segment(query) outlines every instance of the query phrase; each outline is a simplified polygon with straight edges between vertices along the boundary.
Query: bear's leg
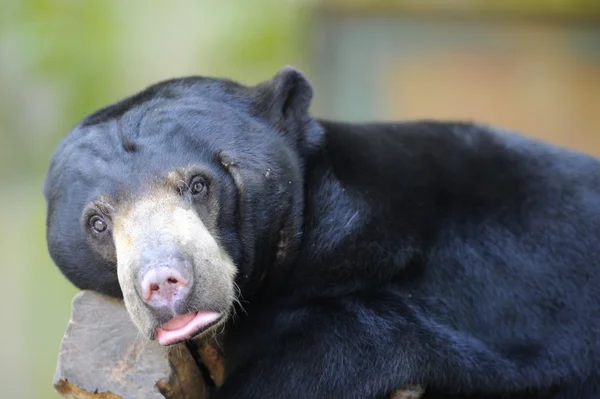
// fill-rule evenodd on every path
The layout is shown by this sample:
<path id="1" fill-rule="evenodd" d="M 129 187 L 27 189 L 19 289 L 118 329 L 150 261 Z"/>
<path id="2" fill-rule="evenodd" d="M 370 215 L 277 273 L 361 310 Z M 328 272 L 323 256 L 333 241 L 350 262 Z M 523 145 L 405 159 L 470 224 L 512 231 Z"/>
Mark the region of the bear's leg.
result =
<path id="1" fill-rule="evenodd" d="M 246 362 L 231 371 L 224 384 L 215 394 L 216 399 L 300 398 L 304 399 L 331 398 L 372 398 L 385 396 L 400 387 L 411 385 L 430 386 L 436 390 L 451 393 L 470 393 L 474 392 L 497 393 L 530 389 L 533 382 L 540 388 L 552 384 L 554 377 L 531 366 L 516 365 L 492 351 L 477 339 L 444 326 L 416 307 L 388 293 L 370 293 L 361 297 L 337 298 L 316 301 L 310 305 L 288 309 L 253 309 L 260 317 L 251 318 L 232 330 L 237 332 L 231 339 L 236 350 L 226 356 L 235 357 L 243 351 Z"/>

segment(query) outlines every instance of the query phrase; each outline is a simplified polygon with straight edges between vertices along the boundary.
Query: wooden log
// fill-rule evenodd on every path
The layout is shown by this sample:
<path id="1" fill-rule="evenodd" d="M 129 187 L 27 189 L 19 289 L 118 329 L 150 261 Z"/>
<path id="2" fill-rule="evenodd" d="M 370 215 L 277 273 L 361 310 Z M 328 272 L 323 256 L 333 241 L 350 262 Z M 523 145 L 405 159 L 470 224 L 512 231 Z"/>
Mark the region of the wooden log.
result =
<path id="1" fill-rule="evenodd" d="M 131 398 L 182 399 L 203 399 L 207 397 L 207 389 L 199 369 L 185 345 L 178 345 L 167 348 L 139 336 L 137 328 L 132 323 L 122 302 L 90 291 L 81 291 L 73 300 L 71 318 L 60 348 L 58 363 L 54 381 L 55 388 L 63 397 L 71 399 L 127 399 Z"/>
<path id="2" fill-rule="evenodd" d="M 164 347 L 153 341 L 140 337 L 122 302 L 90 291 L 81 291 L 73 300 L 71 317 L 60 348 L 57 368 L 54 380 L 54 388 L 66 399 L 128 399 L 132 398 L 181 399 L 208 399 L 209 391 L 201 372 L 188 348 L 182 344 L 169 347 Z M 196 340 L 197 354 L 216 387 L 222 385 L 226 375 L 218 345 L 206 340 Z M 397 390 L 391 395 L 391 399 L 419 399 L 425 391 L 419 386 L 408 386 Z"/>

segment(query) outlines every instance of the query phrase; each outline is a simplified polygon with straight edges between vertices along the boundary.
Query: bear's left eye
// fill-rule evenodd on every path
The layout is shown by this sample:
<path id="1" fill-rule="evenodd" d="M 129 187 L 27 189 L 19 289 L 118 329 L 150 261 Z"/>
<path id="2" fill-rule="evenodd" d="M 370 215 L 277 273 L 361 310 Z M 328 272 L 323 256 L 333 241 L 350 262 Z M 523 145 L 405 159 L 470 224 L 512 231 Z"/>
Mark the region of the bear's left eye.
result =
<path id="1" fill-rule="evenodd" d="M 103 233 L 108 227 L 107 223 L 105 222 L 103 218 L 97 215 L 96 215 L 91 218 L 90 219 L 89 224 L 92 229 L 95 233 Z"/>

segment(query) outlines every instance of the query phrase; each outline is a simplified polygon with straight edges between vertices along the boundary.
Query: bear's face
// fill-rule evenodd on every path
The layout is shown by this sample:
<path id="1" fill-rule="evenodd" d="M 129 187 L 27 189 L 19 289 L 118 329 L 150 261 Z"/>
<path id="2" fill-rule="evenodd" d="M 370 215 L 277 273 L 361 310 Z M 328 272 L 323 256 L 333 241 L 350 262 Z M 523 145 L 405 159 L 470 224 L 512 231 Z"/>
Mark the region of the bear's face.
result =
<path id="1" fill-rule="evenodd" d="M 302 173 L 302 154 L 319 143 L 321 131 L 307 113 L 312 91 L 307 81 L 296 70 L 285 68 L 268 82 L 249 88 L 224 80 L 201 78 L 180 79 L 158 84 L 135 96 L 101 110 L 87 118 L 65 137 L 53 157 L 45 185 L 48 207 L 47 234 L 50 254 L 63 273 L 77 286 L 124 298 L 126 307 L 141 333 L 164 344 L 179 342 L 223 323 L 241 294 L 249 297 L 259 289 L 265 276 L 290 264 L 301 237 L 303 188 Z"/>

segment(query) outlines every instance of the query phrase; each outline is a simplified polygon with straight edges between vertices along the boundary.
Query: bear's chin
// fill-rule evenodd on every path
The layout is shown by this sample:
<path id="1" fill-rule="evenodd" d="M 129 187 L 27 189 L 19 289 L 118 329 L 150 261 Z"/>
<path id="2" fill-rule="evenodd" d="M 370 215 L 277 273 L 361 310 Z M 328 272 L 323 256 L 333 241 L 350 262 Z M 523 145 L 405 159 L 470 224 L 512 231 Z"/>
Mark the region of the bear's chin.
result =
<path id="1" fill-rule="evenodd" d="M 177 316 L 156 328 L 154 338 L 162 345 L 173 345 L 192 338 L 197 335 L 206 331 L 220 322 L 224 316 L 221 313 L 212 311 L 197 311 Z"/>

